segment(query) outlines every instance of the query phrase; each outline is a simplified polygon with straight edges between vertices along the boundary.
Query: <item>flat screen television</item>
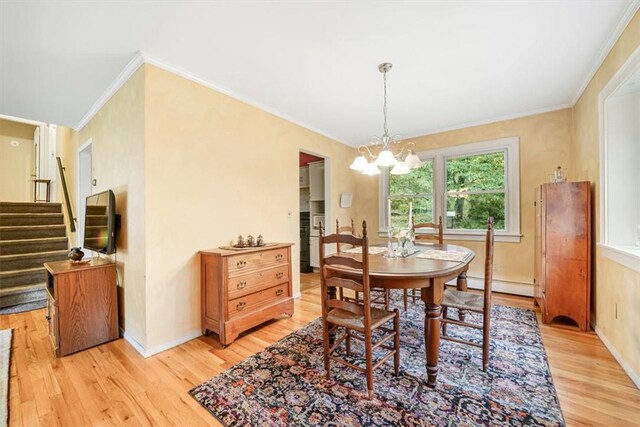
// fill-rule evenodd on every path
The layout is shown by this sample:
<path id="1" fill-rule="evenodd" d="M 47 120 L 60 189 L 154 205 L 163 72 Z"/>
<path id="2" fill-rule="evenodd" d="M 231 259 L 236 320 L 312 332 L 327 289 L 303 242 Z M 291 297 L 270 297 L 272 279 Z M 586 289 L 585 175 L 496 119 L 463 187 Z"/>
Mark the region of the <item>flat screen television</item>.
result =
<path id="1" fill-rule="evenodd" d="M 83 247 L 90 250 L 109 255 L 115 253 L 115 234 L 117 225 L 116 221 L 115 206 L 115 198 L 114 193 L 110 190 L 109 190 L 86 197 L 84 225 L 84 238 Z"/>

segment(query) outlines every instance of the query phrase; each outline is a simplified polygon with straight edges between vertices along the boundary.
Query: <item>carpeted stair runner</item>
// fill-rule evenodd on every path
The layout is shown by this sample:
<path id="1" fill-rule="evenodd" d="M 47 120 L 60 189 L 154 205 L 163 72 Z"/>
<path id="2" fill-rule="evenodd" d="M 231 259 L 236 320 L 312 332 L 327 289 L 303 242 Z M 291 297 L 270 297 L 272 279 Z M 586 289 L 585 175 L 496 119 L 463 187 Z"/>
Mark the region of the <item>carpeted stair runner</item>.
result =
<path id="1" fill-rule="evenodd" d="M 20 311 L 20 305 L 27 307 L 38 307 L 43 305 L 46 299 L 45 284 L 46 276 L 43 263 L 67 259 L 68 243 L 61 203 L 32 203 L 0 202 L 0 312 L 7 309 L 13 312 Z"/>

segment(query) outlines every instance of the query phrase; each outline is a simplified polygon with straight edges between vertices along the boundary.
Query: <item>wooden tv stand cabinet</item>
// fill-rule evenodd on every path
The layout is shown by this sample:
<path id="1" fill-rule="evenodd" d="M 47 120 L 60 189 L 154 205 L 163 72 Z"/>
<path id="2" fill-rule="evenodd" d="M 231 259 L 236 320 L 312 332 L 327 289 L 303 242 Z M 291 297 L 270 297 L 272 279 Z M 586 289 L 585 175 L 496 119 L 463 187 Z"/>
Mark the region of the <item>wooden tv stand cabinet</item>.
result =
<path id="1" fill-rule="evenodd" d="M 89 263 L 75 264 L 70 261 L 64 261 L 45 263 L 44 266 L 47 271 L 48 319 L 49 335 L 52 346 L 57 357 L 63 356 L 119 338 L 116 274 L 116 264 L 110 260 L 98 258 L 92 258 Z"/>
<path id="2" fill-rule="evenodd" d="M 217 333 L 221 344 L 225 346 L 231 343 L 243 332 L 282 314 L 293 315 L 294 306 L 292 297 L 291 244 L 280 243 L 275 245 L 238 251 L 219 249 L 200 251 L 201 267 L 202 331 L 205 336 L 208 330 Z"/>

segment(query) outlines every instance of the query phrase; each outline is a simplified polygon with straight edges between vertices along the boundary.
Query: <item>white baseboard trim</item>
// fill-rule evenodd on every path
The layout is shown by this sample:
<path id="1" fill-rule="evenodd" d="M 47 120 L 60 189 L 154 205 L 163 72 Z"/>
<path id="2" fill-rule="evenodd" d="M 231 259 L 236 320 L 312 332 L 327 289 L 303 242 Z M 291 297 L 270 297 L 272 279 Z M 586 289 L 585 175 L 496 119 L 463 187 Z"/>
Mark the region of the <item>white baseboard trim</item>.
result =
<path id="1" fill-rule="evenodd" d="M 121 328 L 119 328 L 124 339 L 132 345 L 137 352 L 145 358 L 147 358 L 164 351 L 189 341 L 194 339 L 202 335 L 201 329 L 195 330 L 184 336 L 148 349 L 143 346 Z"/>
<path id="2" fill-rule="evenodd" d="M 528 283 L 508 281 L 493 280 L 492 291 L 522 296 L 533 297 L 533 285 Z M 468 288 L 481 290 L 484 289 L 484 280 L 481 278 L 467 276 L 467 284 Z M 456 281 L 455 279 L 447 283 L 455 285 Z"/>
<path id="3" fill-rule="evenodd" d="M 593 328 L 597 335 L 606 347 L 623 369 L 628 376 L 638 389 L 640 389 L 640 375 L 632 370 L 632 368 L 626 363 L 622 357 L 618 352 L 613 345 L 606 337 L 602 331 L 596 326 L 592 325 Z"/>
<path id="4" fill-rule="evenodd" d="M 144 357 L 146 357 L 145 355 L 146 351 L 143 345 L 142 345 L 134 338 L 130 335 L 121 327 L 120 328 L 120 334 L 123 338 L 127 342 L 132 345 L 137 352 Z"/>
<path id="5" fill-rule="evenodd" d="M 301 292 L 297 292 L 293 294 L 293 298 L 295 299 L 299 299 L 301 296 Z"/>

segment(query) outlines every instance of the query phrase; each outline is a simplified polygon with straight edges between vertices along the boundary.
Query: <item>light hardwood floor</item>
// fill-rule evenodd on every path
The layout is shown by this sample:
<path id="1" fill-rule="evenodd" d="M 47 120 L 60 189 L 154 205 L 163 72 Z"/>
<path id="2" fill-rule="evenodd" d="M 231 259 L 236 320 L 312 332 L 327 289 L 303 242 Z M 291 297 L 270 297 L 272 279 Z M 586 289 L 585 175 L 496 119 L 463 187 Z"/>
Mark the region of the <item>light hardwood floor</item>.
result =
<path id="1" fill-rule="evenodd" d="M 241 337 L 226 349 L 221 348 L 215 335 L 196 339 L 147 359 L 142 358 L 131 346 L 122 339 L 59 359 L 54 357 L 47 335 L 44 310 L 0 317 L 0 329 L 14 328 L 10 374 L 10 426 L 167 425 L 193 426 L 218 424 L 214 418 L 186 393 L 189 389 L 223 371 L 318 317 L 320 311 L 318 286 L 305 292 L 295 303 L 296 315 L 270 322 Z M 541 331 L 564 416 L 569 426 L 586 425 L 610 426 L 621 425 L 640 425 L 640 392 L 628 378 L 594 333 L 581 333 L 571 327 L 541 325 Z M 494 303 L 532 308 L 532 299 L 495 294 Z M 318 275 L 303 275 L 302 281 L 311 286 L 318 281 Z"/>

